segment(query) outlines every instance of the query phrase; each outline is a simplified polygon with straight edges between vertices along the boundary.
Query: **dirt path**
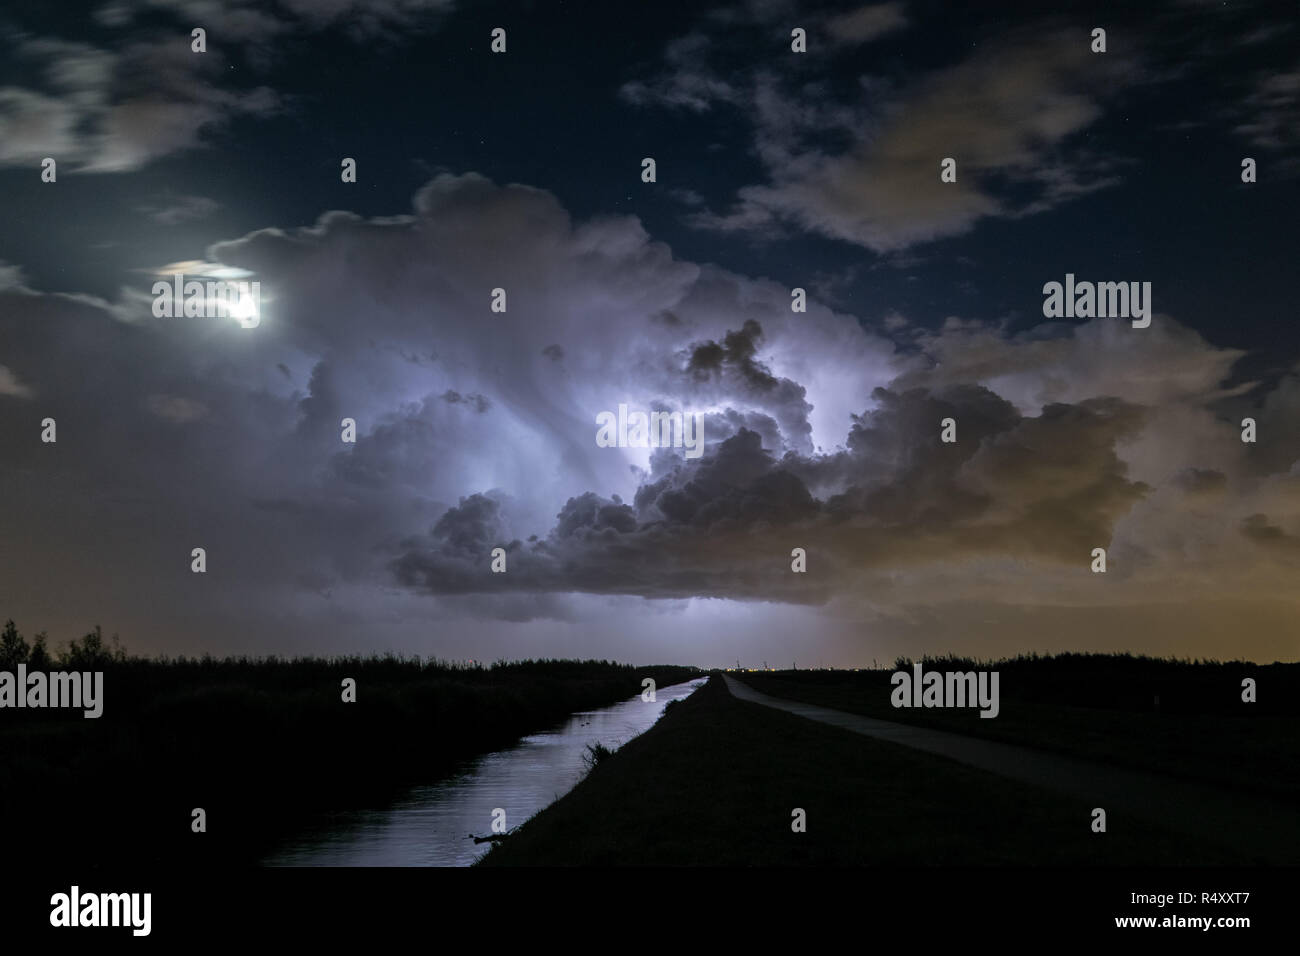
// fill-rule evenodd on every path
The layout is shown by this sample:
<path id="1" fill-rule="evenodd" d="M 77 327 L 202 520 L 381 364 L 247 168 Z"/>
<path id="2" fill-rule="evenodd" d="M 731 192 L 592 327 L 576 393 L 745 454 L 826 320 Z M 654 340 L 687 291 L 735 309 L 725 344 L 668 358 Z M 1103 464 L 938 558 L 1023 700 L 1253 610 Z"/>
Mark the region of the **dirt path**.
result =
<path id="1" fill-rule="evenodd" d="M 1080 826 L 1089 826 L 1093 807 L 1106 809 L 1108 834 L 1118 834 L 1146 819 L 1197 838 L 1230 845 L 1269 863 L 1300 864 L 1300 809 L 1268 798 L 1080 760 L 1026 748 L 933 729 L 891 722 L 766 695 L 724 674 L 725 685 L 736 698 L 789 712 L 800 716 L 958 761 L 1009 778 L 1079 798 L 1080 802 Z"/>

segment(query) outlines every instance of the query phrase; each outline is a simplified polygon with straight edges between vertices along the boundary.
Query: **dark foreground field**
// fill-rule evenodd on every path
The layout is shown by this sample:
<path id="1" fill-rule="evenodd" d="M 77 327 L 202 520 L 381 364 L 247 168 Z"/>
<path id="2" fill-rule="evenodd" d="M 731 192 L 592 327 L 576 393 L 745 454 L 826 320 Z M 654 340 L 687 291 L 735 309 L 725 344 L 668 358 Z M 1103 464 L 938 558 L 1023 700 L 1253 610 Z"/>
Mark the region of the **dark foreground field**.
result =
<path id="1" fill-rule="evenodd" d="M 78 866 L 167 864 L 201 866 L 255 862 L 281 839 L 330 811 L 385 806 L 410 785 L 432 782 L 468 757 L 509 746 L 522 736 L 554 725 L 575 711 L 610 705 L 640 693 L 645 676 L 664 686 L 692 678 L 695 670 L 681 667 L 635 667 L 600 661 L 524 661 L 477 668 L 397 658 L 144 660 L 111 653 L 96 634 L 48 660 L 31 661 L 29 642 L 0 639 L 0 657 L 23 653 L 30 668 L 104 670 L 103 716 L 86 720 L 80 711 L 16 709 L 0 710 L 0 819 L 5 820 L 5 850 L 15 859 L 55 859 Z M 207 813 L 207 833 L 191 833 L 191 811 L 198 807 Z M 357 681 L 356 704 L 341 701 L 344 677 Z M 0 669 L 14 670 L 16 660 L 0 660 Z"/>
<path id="2" fill-rule="evenodd" d="M 1069 654 L 984 662 L 956 658 L 922 659 L 924 671 L 998 670 L 1001 711 L 995 719 L 980 718 L 977 709 L 892 707 L 890 671 L 789 671 L 746 673 L 735 675 L 762 693 L 896 722 L 917 724 L 1121 766 L 1287 799 L 1300 806 L 1300 664 L 1257 665 L 1241 662 L 1189 662 L 1122 655 Z M 1242 679 L 1256 680 L 1257 702 L 1242 701 Z M 909 672 L 912 662 L 899 662 Z"/>
<path id="3" fill-rule="evenodd" d="M 672 706 L 654 727 L 599 763 L 578 787 L 529 821 L 487 856 L 480 865 L 835 865 L 1013 864 L 1084 865 L 1224 864 L 1253 862 L 1210 834 L 1197 841 L 1148 824 L 1112 823 L 1106 834 L 1092 834 L 1087 821 L 1092 806 L 941 759 L 733 698 L 716 676 L 691 697 Z M 792 809 L 807 811 L 807 833 L 791 831 Z"/>

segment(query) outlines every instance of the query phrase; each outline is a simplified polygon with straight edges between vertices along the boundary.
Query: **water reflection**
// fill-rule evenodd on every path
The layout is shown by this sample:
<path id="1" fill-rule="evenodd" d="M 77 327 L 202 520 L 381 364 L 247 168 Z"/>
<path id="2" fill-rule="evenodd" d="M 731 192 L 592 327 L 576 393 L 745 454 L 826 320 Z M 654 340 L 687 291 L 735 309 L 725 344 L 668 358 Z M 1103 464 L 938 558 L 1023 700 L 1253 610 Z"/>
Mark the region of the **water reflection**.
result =
<path id="1" fill-rule="evenodd" d="M 562 727 L 525 737 L 517 746 L 474 759 L 439 784 L 416 788 L 391 808 L 380 811 L 358 811 L 335 815 L 330 824 L 303 835 L 264 861 L 268 865 L 309 866 L 467 866 L 489 850 L 490 844 L 475 844 L 468 834 L 489 835 L 494 808 L 505 808 L 507 825 L 512 829 L 571 789 L 584 774 L 583 755 L 589 743 L 600 742 L 613 750 L 644 731 L 656 721 L 669 701 L 684 698 L 704 683 L 702 679 L 659 689 L 654 703 L 643 703 L 639 697 L 602 709 L 575 714 Z"/>

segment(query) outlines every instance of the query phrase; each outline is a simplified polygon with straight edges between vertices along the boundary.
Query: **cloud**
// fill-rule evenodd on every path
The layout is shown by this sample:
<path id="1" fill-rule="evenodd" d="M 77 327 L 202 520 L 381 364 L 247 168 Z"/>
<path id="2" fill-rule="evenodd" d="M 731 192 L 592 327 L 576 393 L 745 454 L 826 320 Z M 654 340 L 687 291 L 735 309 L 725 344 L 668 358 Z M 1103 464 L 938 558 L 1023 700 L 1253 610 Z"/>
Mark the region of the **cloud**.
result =
<path id="1" fill-rule="evenodd" d="M 1109 542 L 1114 524 L 1149 489 L 1127 478 L 1114 444 L 1141 426 L 1141 411 L 1116 400 L 1091 400 L 1078 406 L 1052 405 L 1028 419 L 985 389 L 965 386 L 936 396 L 919 389 L 901 394 L 876 390 L 877 409 L 860 417 L 849 436 L 849 450 L 829 456 L 772 455 L 755 432 L 742 427 L 696 463 L 663 456 L 630 504 L 588 493 L 568 500 L 549 535 L 526 544 L 510 539 L 496 503 L 474 498 L 447 512 L 427 537 L 413 539 L 393 567 L 401 583 L 437 593 L 492 590 L 587 591 L 659 598 L 705 595 L 727 598 L 821 602 L 865 571 L 958 561 L 989 554 L 1076 564 L 1097 544 Z M 970 432 L 958 448 L 941 444 L 936 423 L 951 414 Z M 819 565 L 816 576 L 790 573 L 790 547 L 803 546 Z M 498 576 L 487 573 L 490 551 L 497 546 L 511 551 L 511 570 Z M 808 491 L 811 482 L 840 489 L 820 500 Z"/>
<path id="2" fill-rule="evenodd" d="M 865 43 L 906 26 L 908 21 L 904 12 L 904 4 L 897 2 L 868 5 L 830 18 L 826 21 L 825 30 L 837 43 L 848 45 Z"/>
<path id="3" fill-rule="evenodd" d="M 718 43 L 698 29 L 670 45 L 658 77 L 630 82 L 622 92 L 634 102 L 703 111 L 728 106 L 745 111 L 754 128 L 754 148 L 766 171 L 768 182 L 740 186 L 733 203 L 722 211 L 698 209 L 687 221 L 701 228 L 772 236 L 795 229 L 835 238 L 886 254 L 969 231 L 983 218 L 1032 216 L 1118 182 L 1119 159 L 1087 148 L 1076 137 L 1102 117 L 1110 80 L 1134 68 L 1120 53 L 1101 60 L 1090 52 L 1086 32 L 1041 23 L 1005 32 L 958 63 L 914 78 L 900 87 L 898 81 L 861 76 L 855 95 L 847 98 L 817 72 L 831 67 L 832 57 L 816 60 L 795 80 L 759 66 L 724 75 L 708 62 Z M 825 24 L 831 36 L 844 43 L 864 42 L 906 23 L 900 6 L 883 3 L 834 17 Z M 940 160 L 950 157 L 957 161 L 957 182 L 940 182 Z M 727 48 L 737 47 L 743 39 L 729 38 Z"/>
<path id="4" fill-rule="evenodd" d="M 10 38 L 17 60 L 31 65 L 44 89 L 10 86 L 0 93 L 0 163 L 28 164 L 50 156 L 80 172 L 121 172 L 136 169 L 155 159 L 199 145 L 202 137 L 241 116 L 270 116 L 282 107 L 276 92 L 264 86 L 234 90 L 226 87 L 227 55 L 217 46 L 203 54 L 192 53 L 188 43 L 177 43 L 175 35 L 148 30 L 128 46 L 113 50 L 51 38 Z"/>
<path id="5" fill-rule="evenodd" d="M 829 376 L 825 400 L 790 378 L 838 357 L 862 396 L 887 375 L 893 344 L 863 332 L 853 319 L 812 304 L 806 316 L 790 314 L 788 288 L 674 258 L 630 216 L 575 222 L 550 193 L 470 175 L 437 177 L 417 194 L 410 214 L 372 220 L 332 211 L 305 229 L 263 229 L 210 248 L 204 262 L 173 263 L 159 273 L 239 274 L 263 283 L 263 321 L 253 330 L 214 318 L 155 319 L 149 306 L 152 272 L 114 303 L 14 288 L 0 290 L 0 323 L 6 394 L 0 396 L 0 437 L 15 449 L 3 480 L 6 506 L 22 511 L 13 530 L 38 540 L 66 540 L 66 522 L 88 520 L 114 563 L 116 581 L 156 582 L 172 556 L 202 543 L 225 584 L 198 603 L 221 603 L 230 586 L 277 621 L 299 613 L 296 581 L 316 581 L 309 593 L 376 605 L 400 592 L 388 567 L 406 537 L 433 526 L 460 498 L 499 493 L 514 540 L 548 531 L 562 502 L 599 488 L 602 496 L 632 495 L 651 466 L 649 450 L 599 448 L 595 416 L 620 404 L 704 410 L 722 435 L 734 422 L 760 426 L 777 449 L 803 447 L 811 434 L 842 432 L 853 391 Z M 86 606 L 105 619 L 115 611 L 155 636 L 183 591 L 166 586 L 152 622 L 124 607 L 124 598 L 87 592 Z M 687 372 L 691 350 L 738 331 L 756 313 L 764 321 L 720 368 Z M 3 569 L 11 586 L 65 558 L 52 548 L 42 559 Z M 58 449 L 35 442 L 32 422 L 47 414 L 59 421 Z M 508 288 L 509 312 L 490 312 L 490 291 Z M 521 620 L 527 606 L 512 599 L 488 606 Z M 358 421 L 355 446 L 340 441 L 343 417 Z M 19 413 L 19 395 L 36 397 L 40 407 Z M 443 604 L 427 600 L 419 613 L 436 617 Z"/>
<path id="6" fill-rule="evenodd" d="M 0 364 L 0 395 L 6 395 L 21 398 L 30 398 L 33 394 L 31 390 L 20 382 L 11 370 Z"/>
<path id="7" fill-rule="evenodd" d="M 686 109 L 695 112 L 705 112 L 718 103 L 738 103 L 742 95 L 740 91 L 705 66 L 705 59 L 711 46 L 709 38 L 701 32 L 693 32 L 670 43 L 664 54 L 666 68 L 660 76 L 651 82 L 631 81 L 620 88 L 620 95 L 629 102 L 638 105 L 655 104 Z"/>
<path id="8" fill-rule="evenodd" d="M 1260 546 L 1283 554 L 1295 561 L 1300 561 L 1300 535 L 1292 534 L 1269 521 L 1267 516 L 1261 513 L 1248 515 L 1242 522 L 1241 529 L 1243 535 Z"/>
<path id="9" fill-rule="evenodd" d="M 981 49 L 964 62 L 934 74 L 911 86 L 864 128 L 868 132 L 846 151 L 830 152 L 813 146 L 793 150 L 780 165 L 768 161 L 771 184 L 741 187 L 736 208 L 711 220 L 696 220 L 722 229 L 749 228 L 751 223 L 775 220 L 885 253 L 968 231 L 982 218 L 1022 215 L 1042 211 L 1115 182 L 1110 164 L 1085 152 L 1062 153 L 1061 144 L 1103 115 L 1098 95 L 1087 91 L 1097 78 L 1087 47 L 1076 31 L 1006 37 Z M 939 177 L 940 159 L 956 159 L 957 182 L 944 184 Z M 770 136 L 775 123 L 760 120 L 759 137 Z M 1024 198 L 1009 199 L 1011 186 Z M 787 150 L 768 150 L 778 157 Z"/>
<path id="10" fill-rule="evenodd" d="M 1226 489 L 1227 485 L 1226 476 L 1223 472 L 1212 469 L 1188 468 L 1178 473 L 1173 481 L 1190 496 L 1200 496 L 1211 498 L 1221 495 Z"/>
<path id="11" fill-rule="evenodd" d="M 1244 111 L 1248 118 L 1237 123 L 1233 131 L 1244 137 L 1253 145 L 1273 151 L 1294 150 L 1300 141 L 1297 131 L 1300 126 L 1300 62 L 1293 69 L 1256 74 L 1251 89 L 1235 110 L 1238 116 Z M 1296 168 L 1295 160 L 1289 157 L 1283 160 L 1292 171 Z"/>
<path id="12" fill-rule="evenodd" d="M 169 395 L 150 395 L 147 400 L 146 404 L 150 412 L 162 419 L 177 424 L 181 424 L 199 420 L 207 414 L 207 408 L 201 403 L 181 396 Z"/>
<path id="13" fill-rule="evenodd" d="M 21 267 L 16 265 L 0 261 L 0 290 L 14 288 L 23 286 L 25 280 Z"/>
<path id="14" fill-rule="evenodd" d="M 231 82 L 235 65 L 255 73 L 267 72 L 274 62 L 273 48 L 283 37 L 338 28 L 361 43 L 383 36 L 397 38 L 435 27 L 452 0 L 288 0 L 273 9 L 253 0 L 219 3 L 208 0 L 122 0 L 98 7 L 94 19 L 116 31 L 130 28 L 131 41 L 116 48 L 14 31 L 0 41 L 8 44 L 15 65 L 29 80 L 0 88 L 0 165 L 31 165 L 48 156 L 78 172 L 119 173 L 137 170 L 163 157 L 207 145 L 210 138 L 240 118 L 268 118 L 287 109 L 286 99 L 270 87 Z M 206 53 L 191 51 L 189 33 L 197 25 L 209 34 Z"/>
<path id="15" fill-rule="evenodd" d="M 980 382 L 1014 402 L 1021 409 L 1035 409 L 1052 402 L 1075 402 L 1094 396 L 1122 396 L 1137 404 L 1159 406 L 1187 403 L 1205 405 L 1251 389 L 1253 382 L 1226 389 L 1221 387 L 1236 362 L 1246 354 L 1243 350 L 1211 347 L 1199 333 L 1165 316 L 1157 315 L 1150 327 L 1138 335 L 1126 324 L 1113 319 L 1097 319 L 1077 324 L 1046 322 L 1018 334 L 1008 335 L 995 323 L 950 321 L 936 332 L 921 330 L 913 338 L 917 353 L 897 382 L 902 387 Z M 1161 370 L 1157 376 L 1148 373 L 1153 367 Z"/>
<path id="16" fill-rule="evenodd" d="M 1110 319 L 1012 334 L 998 324 L 966 319 L 929 332 L 894 321 L 907 349 L 818 302 L 796 315 L 783 285 L 680 259 L 630 215 L 575 220 L 549 192 L 472 175 L 441 174 L 418 191 L 408 213 L 371 219 L 332 210 L 307 227 L 270 226 L 208 248 L 203 268 L 244 271 L 261 281 L 267 303 L 256 329 L 207 318 L 153 318 L 145 278 L 117 302 L 0 287 L 0 440 L 8 455 L 0 479 L 7 531 L 30 547 L 0 555 L 5 604 L 56 632 L 105 619 L 147 647 L 353 648 L 362 633 L 428 649 L 429 635 L 481 658 L 485 646 L 506 655 L 530 635 L 598 654 L 611 619 L 626 620 L 639 657 L 671 647 L 685 655 L 741 652 L 715 632 L 748 626 L 754 646 L 770 646 L 765 616 L 858 646 L 866 631 L 916 639 L 943 606 L 977 608 L 981 619 L 1015 618 L 1015 640 L 1031 641 L 1044 621 L 1068 630 L 1071 610 L 1177 603 L 1191 631 L 1202 604 L 1288 606 L 1300 512 L 1300 470 L 1291 436 L 1300 420 L 1300 376 L 1224 388 L 1240 351 L 1217 348 L 1162 313 L 1143 331 Z M 619 406 L 701 413 L 705 451 L 599 447 L 595 416 Z M 54 606 L 37 598 L 53 578 L 78 582 Z M 1260 443 L 1243 446 L 1238 422 L 1248 411 L 1260 420 Z M 190 575 L 188 553 L 206 547 L 209 574 Z M 1108 548 L 1107 575 L 1088 571 L 1092 548 Z M 40 443 L 37 422 L 57 419 L 58 444 Z M 491 572 L 491 548 L 507 549 L 508 572 Z M 491 312 L 491 289 L 507 289 L 508 311 Z M 793 548 L 807 550 L 808 573 L 790 570 Z M 942 419 L 956 420 L 957 443 L 941 441 Z M 356 419 L 356 444 L 342 441 L 342 418 Z"/>
<path id="17" fill-rule="evenodd" d="M 220 208 L 220 204 L 213 200 L 202 196 L 181 195 L 167 198 L 155 203 L 147 203 L 138 209 L 154 221 L 166 225 L 176 225 L 204 218 Z"/>

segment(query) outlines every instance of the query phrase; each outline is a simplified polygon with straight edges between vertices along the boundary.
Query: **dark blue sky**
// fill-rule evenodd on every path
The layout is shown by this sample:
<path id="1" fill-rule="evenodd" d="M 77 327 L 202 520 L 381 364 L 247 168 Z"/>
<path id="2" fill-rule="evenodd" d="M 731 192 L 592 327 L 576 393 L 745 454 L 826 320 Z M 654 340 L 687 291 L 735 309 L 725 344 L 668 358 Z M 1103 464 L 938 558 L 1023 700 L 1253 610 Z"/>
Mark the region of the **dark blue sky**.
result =
<path id="1" fill-rule="evenodd" d="M 213 30 L 210 42 L 229 62 L 204 74 L 231 92 L 267 85 L 282 97 L 282 108 L 269 116 L 237 116 L 201 131 L 201 145 L 160 156 L 137 169 L 74 176 L 68 164 L 57 190 L 35 189 L 31 164 L 0 168 L 8 225 L 0 239 L 0 259 L 20 265 L 38 288 L 110 295 L 128 269 L 161 260 L 201 259 L 208 243 L 270 225 L 309 225 L 324 209 L 345 208 L 367 216 L 407 213 L 411 196 L 435 169 L 480 172 L 497 182 L 519 182 L 550 190 L 576 216 L 632 212 L 679 256 L 800 286 L 816 274 L 845 275 L 830 301 L 872 323 L 893 309 L 931 326 L 949 315 L 1010 318 L 1014 329 L 1037 322 L 1042 282 L 1071 270 L 1080 276 L 1152 280 L 1158 305 L 1221 346 L 1268 350 L 1275 366 L 1288 364 L 1300 351 L 1300 332 L 1289 314 L 1292 234 L 1300 209 L 1294 148 L 1263 148 L 1233 128 L 1247 119 L 1245 101 L 1260 73 L 1294 67 L 1297 37 L 1286 4 L 1152 3 L 1137 17 L 1126 5 L 1057 5 L 1043 24 L 1081 31 L 1106 26 L 1111 57 L 1140 59 L 1144 72 L 1094 85 L 1106 98 L 1105 112 L 1060 147 L 1104 153 L 1119 163 L 1116 184 L 1025 218 L 988 217 L 960 236 L 917 244 L 901 267 L 867 248 L 795 229 L 778 236 L 721 233 L 688 226 L 677 190 L 691 190 L 711 209 L 727 208 L 741 185 L 765 182 L 766 172 L 753 153 L 754 124 L 743 104 L 719 104 L 705 111 L 631 104 L 618 91 L 659 71 L 665 46 L 706 19 L 695 3 L 487 4 L 418 16 L 377 36 L 350 34 L 346 20 L 327 30 L 297 29 L 257 57 Z M 719 76 L 738 77 L 762 68 L 851 97 L 861 75 L 899 91 L 1014 29 L 1023 30 L 1040 4 L 952 4 L 908 3 L 909 27 L 846 55 L 790 54 L 787 27 L 847 8 L 844 4 L 803 4 L 767 19 L 718 27 L 707 59 Z M 19 4 L 4 18 L 9 39 L 52 34 L 69 41 L 111 45 L 142 29 L 174 30 L 177 20 L 154 10 L 125 28 L 96 24 L 93 4 Z M 221 207 L 203 220 L 161 228 L 138 211 L 175 195 L 202 195 Z M 6 56 L 3 83 L 40 86 L 39 56 Z M 485 50 L 494 25 L 509 29 L 509 52 L 495 57 Z M 360 183 L 340 184 L 337 161 L 345 155 L 359 159 Z M 638 180 L 643 155 L 658 159 L 659 183 L 648 188 Z M 1242 185 L 1238 163 L 1248 154 L 1260 162 L 1259 183 Z M 1241 42 L 1270 23 L 1280 31 L 1254 43 Z M 149 87 L 147 70 L 130 82 Z"/>

